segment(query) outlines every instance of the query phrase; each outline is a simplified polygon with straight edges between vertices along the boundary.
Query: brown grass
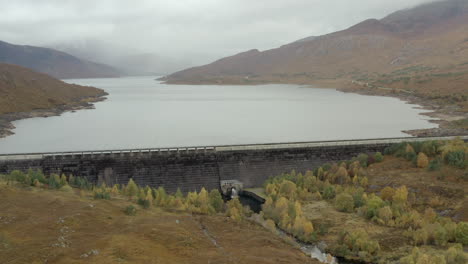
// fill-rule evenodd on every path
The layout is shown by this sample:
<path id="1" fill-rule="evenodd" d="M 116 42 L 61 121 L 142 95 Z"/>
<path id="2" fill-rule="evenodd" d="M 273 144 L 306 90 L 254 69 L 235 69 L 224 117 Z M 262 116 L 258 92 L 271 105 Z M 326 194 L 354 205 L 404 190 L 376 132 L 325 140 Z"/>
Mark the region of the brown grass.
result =
<path id="1" fill-rule="evenodd" d="M 182 213 L 172 213 L 153 208 L 149 210 L 139 209 L 136 216 L 126 216 L 122 210 L 131 203 L 124 199 L 94 200 L 87 196 L 81 198 L 78 191 L 67 193 L 35 188 L 13 187 L 0 183 L 0 232 L 3 241 L 8 241 L 4 247 L 0 240 L 0 255 L 1 263 L 138 263 L 294 263 L 316 263 L 296 249 L 290 247 L 272 233 L 257 225 L 248 222 L 236 223 L 223 216 L 194 216 Z"/>

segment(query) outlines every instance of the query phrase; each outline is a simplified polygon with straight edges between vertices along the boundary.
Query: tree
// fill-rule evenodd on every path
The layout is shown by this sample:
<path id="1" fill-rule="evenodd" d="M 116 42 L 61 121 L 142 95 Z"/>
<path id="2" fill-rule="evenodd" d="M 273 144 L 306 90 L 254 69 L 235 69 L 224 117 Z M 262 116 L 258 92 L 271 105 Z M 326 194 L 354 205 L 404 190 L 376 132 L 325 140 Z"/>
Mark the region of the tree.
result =
<path id="1" fill-rule="evenodd" d="M 197 205 L 200 209 L 200 212 L 203 214 L 211 214 L 214 210 L 210 203 L 209 195 L 205 188 L 202 188 L 198 196 Z"/>
<path id="2" fill-rule="evenodd" d="M 385 202 L 379 197 L 375 195 L 371 195 L 368 200 L 367 203 L 367 217 L 369 218 L 373 218 L 374 216 L 378 216 L 378 209 L 382 208 L 385 204 Z"/>
<path id="3" fill-rule="evenodd" d="M 394 195 L 395 195 L 395 191 L 392 187 L 388 186 L 381 190 L 381 192 L 380 195 L 383 200 L 390 201 L 392 200 Z"/>
<path id="4" fill-rule="evenodd" d="M 284 197 L 281 197 L 276 201 L 274 210 L 272 215 L 275 222 L 279 222 L 284 216 L 288 216 L 289 203 L 288 199 Z"/>
<path id="5" fill-rule="evenodd" d="M 335 192 L 335 188 L 331 185 L 330 185 L 326 187 L 325 188 L 323 192 L 323 198 L 328 199 L 332 199 L 334 198 L 336 193 Z"/>
<path id="6" fill-rule="evenodd" d="M 428 167 L 429 163 L 428 157 L 422 152 L 421 151 L 418 155 L 417 160 L 417 167 L 420 168 L 424 168 Z"/>
<path id="7" fill-rule="evenodd" d="M 215 189 L 214 189 L 210 192 L 209 196 L 210 204 L 217 213 L 218 211 L 218 213 L 222 211 L 224 206 L 224 202 L 221 195 L 219 191 Z"/>
<path id="8" fill-rule="evenodd" d="M 400 204 L 406 204 L 408 196 L 408 191 L 406 187 L 407 186 L 402 186 L 397 189 L 396 189 L 395 193 L 393 197 L 393 201 Z"/>
<path id="9" fill-rule="evenodd" d="M 338 184 L 345 184 L 349 183 L 350 179 L 347 171 L 345 167 L 340 166 L 334 176 L 334 182 Z"/>
<path id="10" fill-rule="evenodd" d="M 133 180 L 134 179 L 130 179 L 126 187 L 125 192 L 127 196 L 131 199 L 133 199 L 139 193 L 139 189 L 138 187 Z"/>
<path id="11" fill-rule="evenodd" d="M 360 185 L 365 188 L 368 186 L 368 178 L 366 177 L 362 177 L 360 180 Z"/>
<path id="12" fill-rule="evenodd" d="M 284 180 L 280 185 L 279 191 L 280 195 L 287 197 L 289 199 L 294 199 L 296 196 L 296 192 L 297 188 L 296 184 L 291 181 L 287 180 Z"/>
<path id="13" fill-rule="evenodd" d="M 294 221 L 292 233 L 296 236 L 303 239 L 309 237 L 312 233 L 314 229 L 312 223 L 303 217 L 301 216 L 297 216 Z"/>
<path id="14" fill-rule="evenodd" d="M 62 174 L 60 180 L 60 185 L 63 186 L 68 184 L 67 178 L 65 174 Z"/>
<path id="15" fill-rule="evenodd" d="M 227 202 L 226 207 L 227 205 L 227 216 L 236 221 L 241 221 L 243 217 L 243 213 L 242 215 L 243 209 L 242 205 L 237 197 Z"/>
<path id="16" fill-rule="evenodd" d="M 162 207 L 166 206 L 166 203 L 167 195 L 165 190 L 164 187 L 160 186 L 156 191 L 155 204 L 157 206 Z"/>
<path id="17" fill-rule="evenodd" d="M 175 197 L 178 198 L 183 198 L 184 195 L 183 194 L 181 190 L 179 189 L 181 188 L 177 188 L 177 190 L 175 194 Z"/>

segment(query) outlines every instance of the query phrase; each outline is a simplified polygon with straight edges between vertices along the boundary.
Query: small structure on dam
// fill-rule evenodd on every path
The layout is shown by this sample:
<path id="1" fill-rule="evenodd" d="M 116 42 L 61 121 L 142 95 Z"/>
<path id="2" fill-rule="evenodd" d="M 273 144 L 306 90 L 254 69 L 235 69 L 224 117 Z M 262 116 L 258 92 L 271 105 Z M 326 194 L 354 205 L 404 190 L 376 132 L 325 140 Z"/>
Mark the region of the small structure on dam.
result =
<path id="1" fill-rule="evenodd" d="M 223 195 L 233 198 L 237 198 L 240 193 L 242 192 L 243 188 L 243 183 L 237 180 L 221 180 L 220 183 L 220 187 Z"/>
<path id="2" fill-rule="evenodd" d="M 259 187 L 270 177 L 294 170 L 301 172 L 314 169 L 326 162 L 336 162 L 349 159 L 361 153 L 370 153 L 381 152 L 392 144 L 410 141 L 441 140 L 449 140 L 455 137 L 440 137 L 436 138 L 408 138 L 311 142 L 226 146 L 150 149 L 75 152 L 59 153 L 34 153 L 7 155 L 0 155 L 0 173 L 8 173 L 14 170 L 40 169 L 46 174 L 57 173 L 85 177 L 90 181 L 97 184 L 105 183 L 109 186 L 115 184 L 127 184 L 131 177 L 140 186 L 164 187 L 168 192 L 174 192 L 179 188 L 184 192 L 199 190 L 203 187 L 207 189 L 221 189 L 226 195 L 234 189 L 238 192 L 245 188 Z M 462 138 L 468 141 L 468 136 Z"/>

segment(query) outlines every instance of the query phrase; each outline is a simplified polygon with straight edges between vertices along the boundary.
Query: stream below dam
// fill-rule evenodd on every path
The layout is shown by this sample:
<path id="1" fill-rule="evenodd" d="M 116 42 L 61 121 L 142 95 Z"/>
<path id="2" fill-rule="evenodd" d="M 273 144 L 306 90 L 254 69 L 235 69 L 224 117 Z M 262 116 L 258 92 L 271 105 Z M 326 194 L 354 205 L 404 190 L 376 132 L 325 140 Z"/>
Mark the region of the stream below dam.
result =
<path id="1" fill-rule="evenodd" d="M 285 238 L 292 239 L 296 245 L 296 246 L 300 248 L 303 253 L 312 258 L 318 260 L 323 263 L 328 264 L 365 264 L 365 262 L 347 260 L 341 257 L 334 257 L 329 254 L 325 252 L 321 248 L 325 247 L 323 241 L 316 244 L 307 244 L 300 241 L 296 239 L 282 230 L 277 228 L 278 236 Z M 239 200 L 243 206 L 249 206 L 252 211 L 257 214 L 261 212 L 262 206 L 265 200 L 254 193 L 249 191 L 243 191 L 239 196 Z"/>

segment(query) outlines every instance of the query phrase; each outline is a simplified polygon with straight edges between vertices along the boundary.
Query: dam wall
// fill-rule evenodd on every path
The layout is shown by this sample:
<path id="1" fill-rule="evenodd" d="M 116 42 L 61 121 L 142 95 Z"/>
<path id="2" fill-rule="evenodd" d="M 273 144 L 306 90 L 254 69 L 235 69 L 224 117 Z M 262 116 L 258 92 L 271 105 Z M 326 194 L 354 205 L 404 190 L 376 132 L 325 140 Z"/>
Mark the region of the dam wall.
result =
<path id="1" fill-rule="evenodd" d="M 237 180 L 243 183 L 244 188 L 259 187 L 270 177 L 294 170 L 301 172 L 312 170 L 325 163 L 347 160 L 361 153 L 372 154 L 376 152 L 383 152 L 385 148 L 393 144 L 408 141 L 439 140 L 452 139 L 451 138 L 412 138 L 315 142 L 247 145 L 204 147 L 174 148 L 137 150 L 92 151 L 82 152 L 52 153 L 37 153 L 6 155 L 0 155 L 0 174 L 5 174 L 15 170 L 41 169 L 47 176 L 52 173 L 81 176 L 96 184 L 106 183 L 107 185 L 120 184 L 126 184 L 132 178 L 138 185 L 156 187 L 163 186 L 168 192 L 174 192 L 179 188 L 184 192 L 199 190 L 203 187 L 210 189 L 220 189 L 220 181 Z"/>

